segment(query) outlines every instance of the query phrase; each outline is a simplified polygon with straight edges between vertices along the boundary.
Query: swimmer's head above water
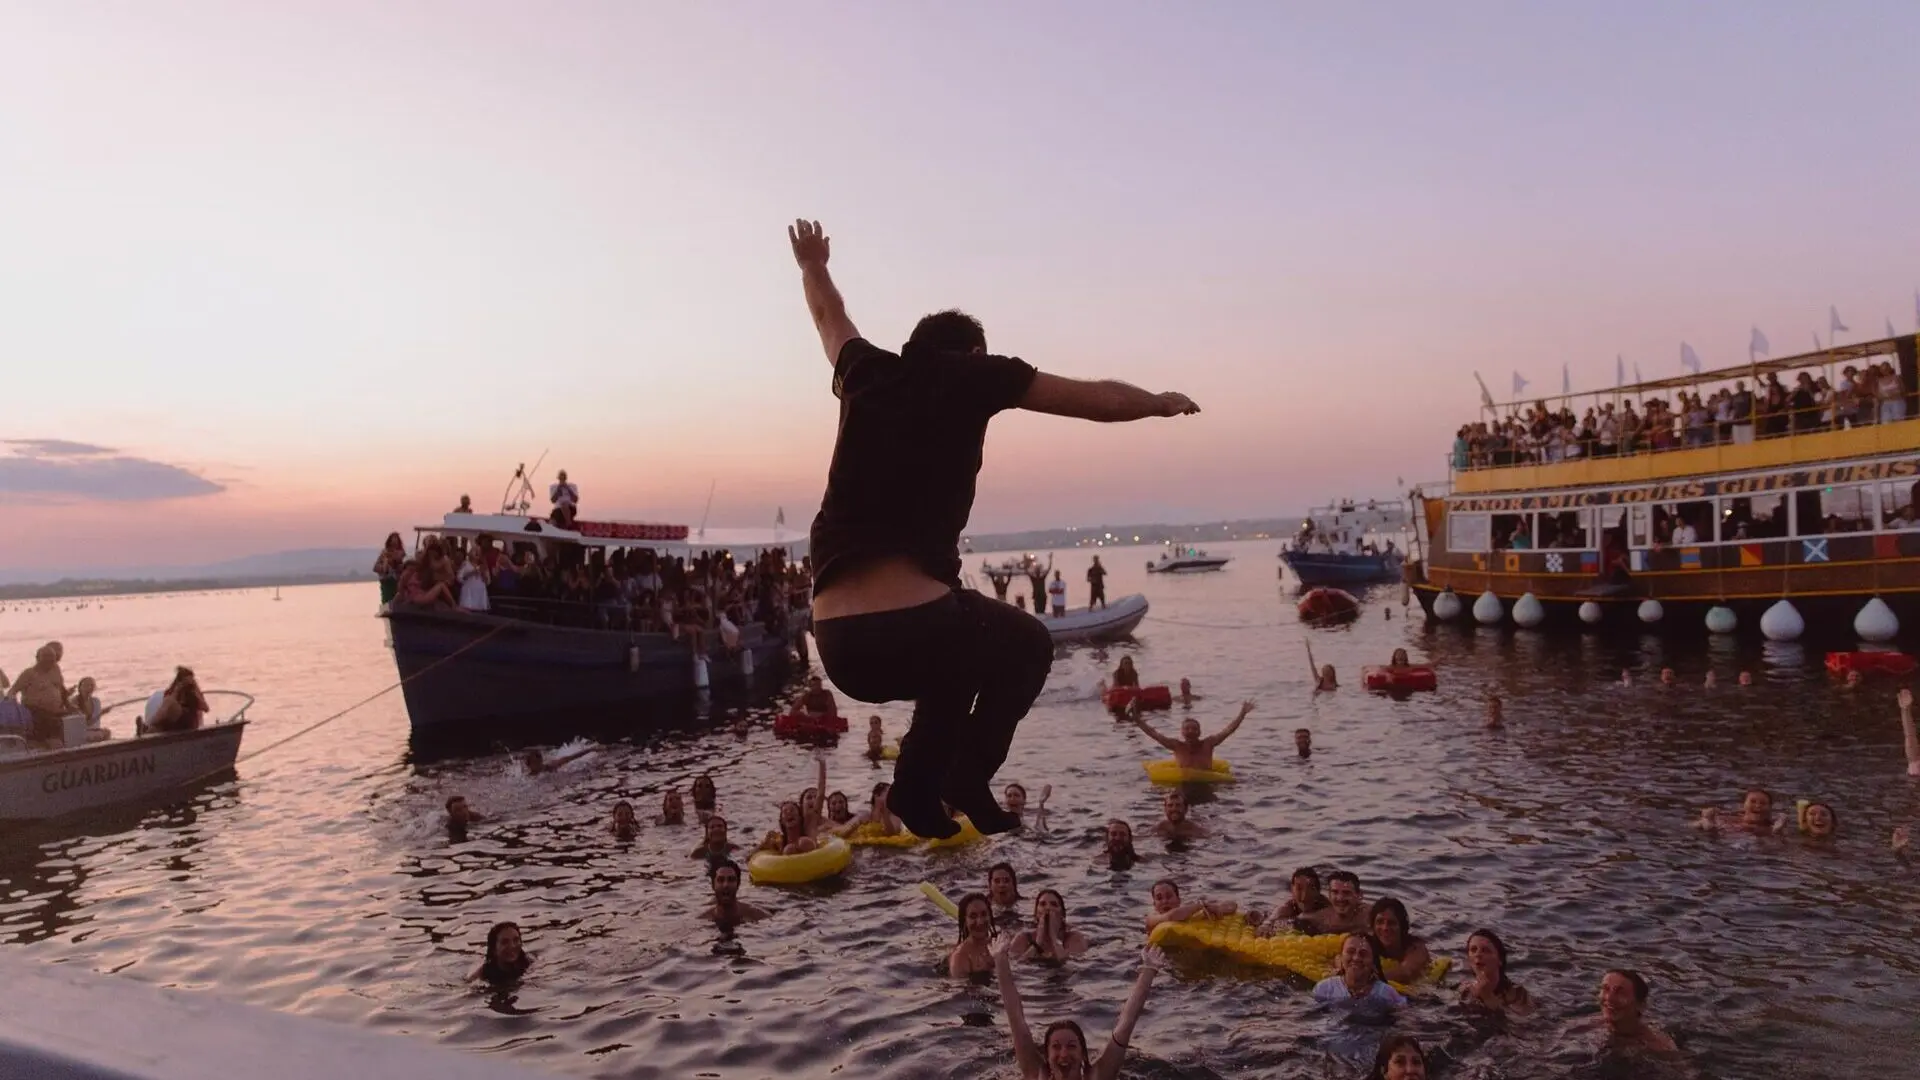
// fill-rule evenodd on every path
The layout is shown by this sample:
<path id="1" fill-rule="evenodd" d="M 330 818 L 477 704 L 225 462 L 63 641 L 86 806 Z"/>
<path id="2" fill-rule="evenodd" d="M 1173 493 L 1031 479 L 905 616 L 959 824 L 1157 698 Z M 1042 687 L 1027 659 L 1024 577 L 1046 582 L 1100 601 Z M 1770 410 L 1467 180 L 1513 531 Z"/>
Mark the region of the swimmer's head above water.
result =
<path id="1" fill-rule="evenodd" d="M 633 808 L 629 802 L 622 800 L 613 805 L 610 828 L 616 836 L 630 838 L 636 833 L 638 828 Z"/>
<path id="2" fill-rule="evenodd" d="M 1043 1048 L 1051 1077 L 1082 1077 L 1091 1069 L 1091 1060 L 1088 1054 L 1085 1033 L 1075 1021 L 1061 1020 L 1048 1025 L 1043 1038 Z"/>
<path id="3" fill-rule="evenodd" d="M 704 826 L 705 846 L 710 853 L 724 852 L 728 845 L 728 823 L 724 817 L 715 814 L 708 817 Z"/>
<path id="4" fill-rule="evenodd" d="M 1636 1028 L 1641 1021 L 1651 988 L 1638 972 L 1630 969 L 1613 969 L 1604 974 L 1599 996 L 1603 1020 L 1609 1028 L 1617 1032 Z"/>
<path id="5" fill-rule="evenodd" d="M 1742 819 L 1744 824 L 1750 827 L 1761 827 L 1769 824 L 1772 812 L 1771 796 L 1766 790 L 1755 788 L 1747 791 L 1743 797 L 1742 806 Z"/>
<path id="6" fill-rule="evenodd" d="M 1197 745 L 1201 741 L 1202 733 L 1201 725 L 1198 720 L 1189 717 L 1182 721 L 1180 731 L 1182 740 L 1191 745 Z"/>
<path id="7" fill-rule="evenodd" d="M 1395 667 L 1408 667 L 1410 663 L 1407 651 L 1403 648 L 1396 648 L 1391 655 L 1390 666 Z"/>
<path id="8" fill-rule="evenodd" d="M 992 937 L 995 931 L 991 905 L 987 897 L 980 893 L 968 893 L 960 899 L 956 907 L 959 941 L 966 941 L 970 938 L 979 943 L 984 943 Z"/>
<path id="9" fill-rule="evenodd" d="M 1133 845 L 1133 834 L 1130 824 L 1120 819 L 1108 820 L 1105 830 L 1105 852 L 1109 859 L 1110 866 L 1115 869 L 1129 869 L 1137 857 Z"/>
<path id="10" fill-rule="evenodd" d="M 1167 791 L 1163 799 L 1163 811 L 1166 821 L 1175 824 L 1181 823 L 1187 818 L 1188 810 L 1188 804 L 1184 792 L 1179 788 L 1175 787 Z"/>
<path id="11" fill-rule="evenodd" d="M 717 797 L 717 788 L 710 774 L 703 773 L 692 781 L 691 788 L 692 801 L 697 810 L 711 810 L 715 808 Z"/>
<path id="12" fill-rule="evenodd" d="M 1312 751 L 1312 737 L 1310 729 L 1304 728 L 1297 728 L 1294 734 L 1296 749 L 1299 757 L 1303 759 L 1309 757 Z"/>
<path id="13" fill-rule="evenodd" d="M 1428 1074 L 1425 1053 L 1419 1042 L 1412 1035 L 1392 1035 L 1381 1043 L 1367 1080 L 1425 1080 Z"/>
<path id="14" fill-rule="evenodd" d="M 1290 879 L 1289 889 L 1290 897 L 1303 913 L 1309 911 L 1322 902 L 1320 874 L 1314 867 L 1308 866 L 1296 869 Z"/>
<path id="15" fill-rule="evenodd" d="M 1016 782 L 1007 784 L 1004 790 L 1004 801 L 1006 812 L 1019 816 L 1024 814 L 1027 800 L 1027 792 L 1023 785 Z"/>
<path id="16" fill-rule="evenodd" d="M 1369 922 L 1373 937 L 1379 944 L 1386 955 L 1398 958 L 1411 942 L 1410 923 L 1408 912 L 1404 904 L 1396 898 L 1384 897 L 1374 903 L 1370 911 Z"/>
<path id="17" fill-rule="evenodd" d="M 472 812 L 465 797 L 460 795 L 455 795 L 448 798 L 445 805 L 449 825 L 465 825 L 473 820 Z"/>
<path id="18" fill-rule="evenodd" d="M 681 795 L 677 790 L 669 789 L 662 794 L 661 824 L 680 824 L 684 819 L 684 805 Z"/>
<path id="19" fill-rule="evenodd" d="M 1817 839 L 1826 839 L 1832 837 L 1837 829 L 1837 815 L 1829 804 L 1822 802 L 1809 802 L 1800 814 L 1800 828 L 1807 836 Z"/>
<path id="20" fill-rule="evenodd" d="M 1320 670 L 1317 684 L 1320 689 L 1326 690 L 1337 689 L 1337 676 L 1333 664 L 1325 664 Z"/>
<path id="21" fill-rule="evenodd" d="M 988 876 L 988 896 L 994 905 L 1001 907 L 1011 907 L 1017 904 L 1020 899 L 1016 874 L 1010 863 L 1001 862 L 995 864 L 990 868 Z"/>
<path id="22" fill-rule="evenodd" d="M 1333 908 L 1343 916 L 1350 917 L 1359 911 L 1362 901 L 1362 892 L 1358 876 L 1349 871 L 1335 870 L 1327 876 L 1327 896 Z"/>
<path id="23" fill-rule="evenodd" d="M 1661 670 L 1660 676 L 1660 680 L 1663 685 L 1671 686 L 1675 684 L 1676 680 L 1676 674 L 1672 668 L 1667 667 Z"/>
<path id="24" fill-rule="evenodd" d="M 1158 913 L 1165 913 L 1181 906 L 1179 886 L 1171 879 L 1161 879 L 1152 886 L 1150 894 L 1154 910 Z"/>
<path id="25" fill-rule="evenodd" d="M 834 791 L 827 797 L 827 818 L 837 824 L 843 824 L 852 818 L 848 797 L 844 792 Z"/>
<path id="26" fill-rule="evenodd" d="M 713 860 L 709 866 L 710 883 L 715 901 L 722 905 L 731 904 L 737 897 L 740 881 L 740 867 L 730 859 L 724 857 Z"/>

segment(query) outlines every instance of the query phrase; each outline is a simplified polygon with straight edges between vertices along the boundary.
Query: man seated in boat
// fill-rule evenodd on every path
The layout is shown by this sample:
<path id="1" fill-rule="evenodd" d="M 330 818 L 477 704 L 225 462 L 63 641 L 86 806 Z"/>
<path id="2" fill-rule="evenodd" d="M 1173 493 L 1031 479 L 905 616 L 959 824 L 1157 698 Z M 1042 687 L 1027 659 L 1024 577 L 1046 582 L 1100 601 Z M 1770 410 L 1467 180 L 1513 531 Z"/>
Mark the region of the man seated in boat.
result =
<path id="1" fill-rule="evenodd" d="M 36 651 L 34 665 L 22 671 L 5 693 L 8 698 L 15 699 L 27 710 L 31 718 L 30 741 L 48 748 L 62 744 L 62 718 L 67 711 L 70 692 L 64 683 L 59 663 L 64 651 L 59 642 L 47 642 Z"/>
<path id="2" fill-rule="evenodd" d="M 164 693 L 161 704 L 147 724 L 149 731 L 157 733 L 198 730 L 209 708 L 199 687 L 194 673 L 187 667 L 176 667 L 176 677 Z"/>
<path id="3" fill-rule="evenodd" d="M 572 529 L 577 516 L 577 508 L 580 496 L 578 488 L 568 480 L 567 472 L 563 469 L 558 471 L 556 482 L 550 486 L 550 500 L 554 507 L 550 519 L 556 526 Z"/>
<path id="4" fill-rule="evenodd" d="M 1129 712 L 1128 719 L 1148 736 L 1172 752 L 1177 766 L 1184 769 L 1210 770 L 1216 747 L 1235 733 L 1254 706 L 1254 701 L 1243 701 L 1237 716 L 1215 735 L 1203 737 L 1200 722 L 1190 717 L 1181 722 L 1181 737 L 1177 740 L 1161 734 L 1145 721 L 1138 712 Z"/>
<path id="5" fill-rule="evenodd" d="M 837 702 L 833 694 L 824 688 L 822 680 L 818 675 L 809 677 L 807 684 L 808 688 L 800 697 L 795 708 L 798 713 L 810 719 L 829 720 L 838 717 Z"/>

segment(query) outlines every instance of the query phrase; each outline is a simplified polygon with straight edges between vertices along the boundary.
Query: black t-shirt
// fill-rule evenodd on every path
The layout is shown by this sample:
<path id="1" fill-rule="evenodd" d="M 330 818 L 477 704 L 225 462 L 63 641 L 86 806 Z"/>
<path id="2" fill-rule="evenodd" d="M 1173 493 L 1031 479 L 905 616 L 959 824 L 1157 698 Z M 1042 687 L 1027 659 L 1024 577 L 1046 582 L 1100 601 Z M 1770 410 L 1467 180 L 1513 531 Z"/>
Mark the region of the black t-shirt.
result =
<path id="1" fill-rule="evenodd" d="M 931 577 L 958 588 L 961 565 L 957 544 L 970 515 L 988 420 L 998 412 L 1018 405 L 1037 372 L 1021 359 L 983 354 L 910 350 L 898 356 L 857 337 L 844 346 L 835 365 L 833 388 L 841 403 L 838 434 L 822 505 L 812 525 L 810 541 L 817 592 L 857 561 L 889 555 L 909 555 Z"/>

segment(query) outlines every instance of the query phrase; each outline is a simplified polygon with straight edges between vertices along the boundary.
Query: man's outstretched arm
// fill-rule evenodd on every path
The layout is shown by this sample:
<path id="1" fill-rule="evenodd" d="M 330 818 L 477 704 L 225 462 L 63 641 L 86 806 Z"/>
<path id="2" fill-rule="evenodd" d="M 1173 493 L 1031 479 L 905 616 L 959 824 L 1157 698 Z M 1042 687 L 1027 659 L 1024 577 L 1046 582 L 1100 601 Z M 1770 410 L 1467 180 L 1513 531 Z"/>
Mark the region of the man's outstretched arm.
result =
<path id="1" fill-rule="evenodd" d="M 836 364 L 846 343 L 860 335 L 847 314 L 843 300 L 827 269 L 831 243 L 817 221 L 798 220 L 788 230 L 793 255 L 801 270 L 805 297 L 830 365 Z"/>
<path id="2" fill-rule="evenodd" d="M 1153 417 L 1168 417 L 1198 413 L 1200 408 L 1183 394 L 1169 392 L 1156 394 L 1117 380 L 1079 380 L 1042 373 L 1037 374 L 1019 403 L 1020 409 L 1101 422 L 1124 422 Z"/>

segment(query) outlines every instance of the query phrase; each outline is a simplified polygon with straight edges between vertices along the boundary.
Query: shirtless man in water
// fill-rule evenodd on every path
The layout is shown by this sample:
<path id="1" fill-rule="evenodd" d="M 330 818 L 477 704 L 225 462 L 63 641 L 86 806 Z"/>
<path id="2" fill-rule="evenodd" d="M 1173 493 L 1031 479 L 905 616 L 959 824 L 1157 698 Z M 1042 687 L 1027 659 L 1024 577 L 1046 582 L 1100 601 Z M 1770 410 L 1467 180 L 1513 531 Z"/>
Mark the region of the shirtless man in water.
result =
<path id="1" fill-rule="evenodd" d="M 1371 930 L 1359 880 L 1351 871 L 1333 871 L 1327 878 L 1327 892 L 1328 906 L 1301 916 L 1299 922 L 1318 934 L 1347 933 L 1368 934 Z"/>
<path id="2" fill-rule="evenodd" d="M 710 864 L 710 879 L 713 895 L 713 904 L 703 913 L 703 917 L 725 929 L 767 917 L 767 912 L 739 899 L 740 869 L 732 860 L 723 858 Z"/>
<path id="3" fill-rule="evenodd" d="M 812 618 L 819 659 L 837 688 L 869 704 L 911 699 L 916 706 L 900 751 L 888 805 L 916 835 L 949 838 L 960 830 L 941 804 L 948 803 L 983 833 L 1006 832 L 1020 823 L 997 803 L 991 781 L 1008 755 L 1015 730 L 1042 689 L 1052 663 L 1053 645 L 1045 625 L 1010 606 L 961 586 L 958 540 L 970 516 L 988 423 L 1010 408 L 1108 423 L 1191 415 L 1199 408 L 1183 394 L 1148 392 L 1118 381 L 1084 381 L 1042 373 L 1020 359 L 989 354 L 980 322 L 954 309 L 923 317 L 898 354 L 873 345 L 855 328 L 828 271 L 830 241 L 818 222 L 801 220 L 788 229 L 792 256 L 800 268 L 807 305 L 833 373 L 831 387 L 839 402 L 838 432 L 824 495 L 809 536 L 815 573 Z"/>
<path id="4" fill-rule="evenodd" d="M 1209 830 L 1188 818 L 1188 803 L 1184 794 L 1178 787 L 1168 790 L 1163 800 L 1163 819 L 1152 828 L 1155 834 L 1169 840 L 1184 840 L 1204 838 L 1209 835 Z"/>
<path id="5" fill-rule="evenodd" d="M 1130 711 L 1127 718 L 1151 738 L 1172 752 L 1176 765 L 1182 769 L 1210 770 L 1216 747 L 1235 733 L 1254 706 L 1253 700 L 1243 701 L 1237 715 L 1228 725 L 1212 736 L 1203 737 L 1200 723 L 1190 717 L 1181 722 L 1181 738 L 1176 740 L 1161 734 L 1148 724 L 1137 711 Z"/>

